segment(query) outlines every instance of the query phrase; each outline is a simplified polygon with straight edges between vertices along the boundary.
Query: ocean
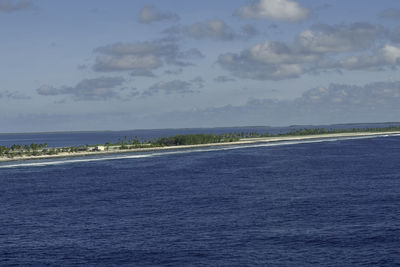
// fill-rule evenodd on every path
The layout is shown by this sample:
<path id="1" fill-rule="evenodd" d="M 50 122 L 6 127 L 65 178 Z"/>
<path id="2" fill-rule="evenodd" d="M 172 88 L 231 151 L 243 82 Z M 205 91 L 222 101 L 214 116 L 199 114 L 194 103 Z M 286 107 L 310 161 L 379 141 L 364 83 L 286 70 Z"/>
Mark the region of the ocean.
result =
<path id="1" fill-rule="evenodd" d="M 194 149 L 179 151 L 138 153 L 67 159 L 39 160 L 0 164 L 0 265 L 20 265 L 159 266 L 400 266 L 400 136 L 371 137 L 289 142 Z"/>

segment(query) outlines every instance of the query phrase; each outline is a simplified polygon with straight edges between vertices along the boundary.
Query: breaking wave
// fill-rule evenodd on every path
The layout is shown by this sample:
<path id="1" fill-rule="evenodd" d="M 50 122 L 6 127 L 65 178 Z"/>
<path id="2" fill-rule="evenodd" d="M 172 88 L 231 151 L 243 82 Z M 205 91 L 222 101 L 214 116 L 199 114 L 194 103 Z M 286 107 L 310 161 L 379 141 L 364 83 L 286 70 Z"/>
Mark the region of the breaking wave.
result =
<path id="1" fill-rule="evenodd" d="M 331 142 L 345 140 L 367 139 L 381 137 L 400 136 L 400 134 L 387 134 L 389 135 L 371 136 L 339 137 L 331 138 L 324 138 L 308 140 L 279 141 L 267 143 L 237 144 L 228 144 L 221 146 L 217 146 L 202 148 L 179 149 L 171 151 L 137 152 L 128 153 L 123 155 L 119 154 L 103 156 L 96 155 L 92 156 L 84 156 L 76 158 L 69 158 L 45 159 L 41 160 L 39 159 L 30 161 L 10 162 L 0 164 L 0 168 L 35 167 L 50 166 L 54 165 L 71 164 L 87 162 L 91 162 L 115 160 L 132 159 L 146 158 L 178 154 L 196 153 L 218 151 L 242 149 L 262 147 L 268 147 L 290 145 L 305 144 L 310 143 Z"/>

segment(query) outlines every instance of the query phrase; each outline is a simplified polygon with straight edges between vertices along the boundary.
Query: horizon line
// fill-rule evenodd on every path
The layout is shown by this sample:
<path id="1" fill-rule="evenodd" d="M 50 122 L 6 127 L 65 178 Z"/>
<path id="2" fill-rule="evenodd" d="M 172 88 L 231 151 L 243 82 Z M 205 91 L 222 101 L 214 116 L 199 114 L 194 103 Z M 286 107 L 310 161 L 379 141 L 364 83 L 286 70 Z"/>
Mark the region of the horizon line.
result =
<path id="1" fill-rule="evenodd" d="M 285 126 L 258 125 L 234 126 L 228 126 L 206 127 L 182 127 L 160 128 L 144 128 L 132 129 L 110 130 L 74 130 L 70 131 L 66 130 L 51 131 L 47 131 L 39 132 L 41 131 L 27 132 L 0 132 L 0 135 L 15 134 L 48 134 L 71 133 L 87 133 L 110 132 L 114 132 L 137 131 L 145 131 L 168 130 L 177 130 L 200 129 L 208 129 L 231 128 L 283 128 L 302 127 L 309 126 L 314 127 L 318 126 L 323 127 L 335 126 L 348 125 L 357 125 L 380 124 L 400 124 L 400 122 L 352 122 L 350 123 L 343 123 L 321 124 L 293 124 Z"/>

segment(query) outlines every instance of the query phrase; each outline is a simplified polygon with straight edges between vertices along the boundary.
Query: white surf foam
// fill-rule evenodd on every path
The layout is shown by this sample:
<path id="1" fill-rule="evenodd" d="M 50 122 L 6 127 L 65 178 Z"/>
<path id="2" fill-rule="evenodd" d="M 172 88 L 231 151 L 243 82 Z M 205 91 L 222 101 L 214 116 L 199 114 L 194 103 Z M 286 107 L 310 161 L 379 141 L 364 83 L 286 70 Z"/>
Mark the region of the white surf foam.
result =
<path id="1" fill-rule="evenodd" d="M 3 165 L 0 165 L 0 168 L 34 167 L 81 163 L 88 162 L 107 161 L 111 160 L 134 159 L 145 158 L 168 155 L 206 152 L 230 150 L 264 147 L 268 147 L 290 145 L 305 144 L 310 143 L 331 142 L 345 140 L 366 139 L 370 138 L 394 136 L 400 136 L 400 134 L 393 134 L 391 135 L 367 136 L 339 137 L 335 138 L 326 138 L 306 140 L 281 141 L 265 143 L 257 143 L 240 145 L 228 144 L 225 146 L 219 146 L 204 148 L 197 148 L 168 151 L 146 152 L 148 153 L 138 154 L 138 152 L 132 152 L 133 154 L 102 156 L 86 158 L 71 159 L 67 158 L 62 159 L 40 160 L 34 162 L 28 161 L 30 162 L 25 161 L 18 163 L 7 163 Z"/>

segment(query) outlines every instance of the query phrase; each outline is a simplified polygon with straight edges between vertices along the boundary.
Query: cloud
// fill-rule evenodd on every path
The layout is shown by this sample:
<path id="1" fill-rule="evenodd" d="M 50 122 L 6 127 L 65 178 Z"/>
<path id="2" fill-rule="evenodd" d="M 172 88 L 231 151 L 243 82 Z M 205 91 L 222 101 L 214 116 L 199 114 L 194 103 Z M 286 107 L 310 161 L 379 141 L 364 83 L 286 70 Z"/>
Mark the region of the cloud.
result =
<path id="1" fill-rule="evenodd" d="M 161 33 L 166 35 L 170 38 L 176 38 L 176 36 L 181 34 L 183 29 L 182 26 L 174 25 L 169 27 L 168 27 L 162 30 Z"/>
<path id="2" fill-rule="evenodd" d="M 187 35 L 193 38 L 198 39 L 203 39 L 208 38 L 216 40 L 221 40 L 226 41 L 233 40 L 235 37 L 234 31 L 221 20 L 208 20 L 208 21 L 196 23 L 189 26 L 186 30 Z"/>
<path id="3" fill-rule="evenodd" d="M 240 126 L 257 125 L 276 125 L 274 126 L 297 124 L 329 124 L 334 123 L 377 122 L 397 121 L 400 113 L 400 81 L 391 82 L 376 82 L 363 85 L 337 84 L 312 88 L 297 98 L 290 100 L 256 99 L 249 99 L 245 105 L 228 105 L 221 107 L 175 111 L 154 115 L 154 111 L 150 113 L 119 112 L 82 113 L 77 111 L 71 114 L 60 114 L 56 111 L 50 113 L 10 114 L 10 116 L 0 116 L 0 124 L 5 126 L 6 131 L 20 132 L 26 130 L 27 124 L 30 131 L 49 130 L 80 130 L 85 129 L 89 130 L 124 129 L 127 124 L 146 129 L 158 127 L 163 128 Z M 18 124 L 12 123 L 16 121 L 20 122 Z"/>
<path id="4" fill-rule="evenodd" d="M 181 55 L 185 58 L 190 58 L 188 59 L 197 58 L 204 58 L 205 56 L 200 50 L 195 48 L 190 48 L 192 49 L 189 49 L 183 52 L 182 53 Z"/>
<path id="5" fill-rule="evenodd" d="M 162 63 L 161 57 L 167 54 L 170 49 L 176 50 L 176 47 L 158 45 L 154 43 L 135 43 L 131 44 L 125 43 L 116 43 L 114 44 L 97 48 L 95 51 L 100 54 L 96 59 L 94 67 L 94 71 L 117 71 L 141 69 L 154 69 L 160 67 Z"/>
<path id="6" fill-rule="evenodd" d="M 42 85 L 36 90 L 39 95 L 46 96 L 51 96 L 58 95 L 63 93 L 62 90 L 60 90 L 55 87 L 47 85 Z"/>
<path id="7" fill-rule="evenodd" d="M 339 111 L 340 109 L 351 110 L 360 110 L 368 109 L 372 111 L 377 109 L 389 107 L 400 109 L 400 82 L 396 81 L 394 82 L 376 82 L 367 84 L 363 86 L 340 84 L 331 84 L 327 87 L 320 87 L 311 89 L 307 91 L 299 98 L 293 101 L 302 105 L 310 105 L 316 108 L 325 108 Z"/>
<path id="8" fill-rule="evenodd" d="M 235 81 L 235 79 L 225 76 L 217 76 L 214 80 L 215 82 L 222 83 L 228 82 Z"/>
<path id="9" fill-rule="evenodd" d="M 217 19 L 212 19 L 204 21 L 195 23 L 188 26 L 172 26 L 167 28 L 162 31 L 163 34 L 166 34 L 168 39 L 176 39 L 183 36 L 193 38 L 198 40 L 207 39 L 217 41 L 247 40 L 256 36 L 260 34 L 256 27 L 250 24 L 246 24 L 242 26 L 240 30 L 238 29 L 234 29 L 228 25 L 224 21 Z"/>
<path id="10" fill-rule="evenodd" d="M 379 15 L 379 17 L 387 19 L 400 19 L 400 11 L 399 9 L 391 8 L 392 9 L 387 9 L 382 11 Z"/>
<path id="11" fill-rule="evenodd" d="M 304 31 L 297 36 L 297 43 L 305 50 L 316 53 L 342 52 L 357 51 L 369 48 L 377 38 L 382 36 L 386 33 L 382 26 L 367 24 L 369 23 L 354 23 L 349 25 L 333 25 L 333 26 L 324 24 L 314 25 L 311 30 Z"/>
<path id="12" fill-rule="evenodd" d="M 181 68 L 179 68 L 175 70 L 168 70 L 164 71 L 164 74 L 171 75 L 178 75 L 182 73 L 183 71 L 183 69 Z"/>
<path id="13" fill-rule="evenodd" d="M 89 67 L 85 64 L 80 64 L 77 66 L 78 70 L 84 70 L 88 68 Z"/>
<path id="14" fill-rule="evenodd" d="M 121 100 L 126 101 L 131 100 L 129 99 L 134 98 L 140 95 L 140 93 L 136 87 L 130 87 L 132 88 L 124 87 L 119 90 L 122 91 L 126 92 L 124 97 L 121 97 Z"/>
<path id="15" fill-rule="evenodd" d="M 25 115 L 26 119 L 21 118 L 15 121 L 22 121 L 37 127 L 36 122 L 40 125 L 46 125 L 49 116 L 55 116 L 53 125 L 61 125 L 65 128 L 66 122 L 70 122 L 73 127 L 83 127 L 88 130 L 93 124 L 93 129 L 97 127 L 104 127 L 104 120 L 114 127 L 123 128 L 127 121 L 143 128 L 160 127 L 200 127 L 254 125 L 279 125 L 302 124 L 319 124 L 357 122 L 372 122 L 397 121 L 400 113 L 400 81 L 371 82 L 365 85 L 333 84 L 312 88 L 306 91 L 300 96 L 291 100 L 257 99 L 249 99 L 246 104 L 237 106 L 229 105 L 221 107 L 176 111 L 154 115 L 124 113 L 105 113 L 88 115 L 82 114 L 77 115 L 65 115 L 45 114 L 40 115 L 34 120 L 35 114 Z M 153 94 L 191 94 L 195 92 L 193 86 L 188 82 L 176 80 L 170 82 L 158 83 L 152 86 Z M 126 90 L 137 97 L 138 93 L 134 88 Z M 10 118 L 0 117 L 4 125 L 14 125 L 5 123 Z M 67 118 L 71 116 L 75 116 L 73 120 Z"/>
<path id="16" fill-rule="evenodd" d="M 246 104 L 238 106 L 227 105 L 222 107 L 193 110 L 179 111 L 161 114 L 156 118 L 147 118 L 151 120 L 161 123 L 170 127 L 201 127 L 251 125 L 280 125 L 303 124 L 315 124 L 367 122 L 374 122 L 397 121 L 400 110 L 400 82 L 395 82 L 380 82 L 370 83 L 363 86 L 359 86 L 344 84 L 332 84 L 326 87 L 317 87 L 304 92 L 302 96 L 292 100 L 254 99 L 249 99 Z"/>
<path id="17" fill-rule="evenodd" d="M 130 74 L 130 76 L 137 77 L 156 77 L 156 76 L 152 71 L 144 69 L 139 69 L 132 71 Z"/>
<path id="18" fill-rule="evenodd" d="M 193 85 L 199 89 L 204 87 L 205 80 L 202 77 L 198 76 L 189 81 L 193 84 L 191 85 Z"/>
<path id="19" fill-rule="evenodd" d="M 195 49 L 190 49 L 187 51 L 181 51 L 177 43 L 160 40 L 150 42 L 126 43 L 116 43 L 96 48 L 94 51 L 98 54 L 95 61 L 93 68 L 95 71 L 102 72 L 125 71 L 140 70 L 153 70 L 159 68 L 165 64 L 181 66 L 188 66 L 193 64 L 185 61 L 188 58 L 192 58 L 196 54 L 202 53 Z"/>
<path id="20" fill-rule="evenodd" d="M 25 94 L 18 91 L 13 91 L 5 90 L 7 91 L 0 92 L 0 98 L 5 98 L 9 100 L 24 100 L 31 99 L 31 97 L 26 95 Z"/>
<path id="21" fill-rule="evenodd" d="M 319 56 L 315 54 L 302 49 L 299 49 L 294 46 L 287 45 L 283 43 L 279 42 L 266 42 L 264 43 L 255 45 L 248 50 L 248 56 L 254 60 L 266 64 L 292 64 L 310 62 L 315 61 Z"/>
<path id="22" fill-rule="evenodd" d="M 347 57 L 340 60 L 335 67 L 350 70 L 380 70 L 386 67 L 390 67 L 394 68 L 400 66 L 400 48 L 392 45 L 387 44 L 380 48 L 375 50 L 372 54 L 368 54 L 364 55 Z"/>
<path id="23" fill-rule="evenodd" d="M 300 33 L 291 44 L 269 41 L 254 45 L 237 53 L 225 53 L 220 55 L 217 61 L 221 67 L 235 76 L 252 79 L 265 80 L 279 80 L 296 78 L 306 73 L 318 73 L 323 71 L 358 70 L 377 70 L 399 66 L 398 55 L 399 47 L 387 43 L 378 47 L 382 43 L 389 37 L 388 31 L 378 25 L 373 25 L 366 23 L 354 23 L 349 25 L 315 25 L 311 29 Z M 391 39 L 396 40 L 396 35 L 394 30 L 391 34 Z"/>
<path id="24" fill-rule="evenodd" d="M 22 0 L 20 1 L 4 0 L 0 0 L 0 12 L 2 12 L 9 13 L 18 11 L 33 7 L 33 3 L 30 1 L 26 1 Z"/>
<path id="25" fill-rule="evenodd" d="M 296 2 L 291 0 L 255 0 L 252 5 L 246 6 L 241 7 L 236 13 L 240 17 L 248 19 L 258 19 L 262 18 L 293 22 L 305 20 L 310 14 L 310 10 L 300 5 Z"/>
<path id="26" fill-rule="evenodd" d="M 120 98 L 119 94 L 114 90 L 118 87 L 122 85 L 125 81 L 122 77 L 98 77 L 100 78 L 89 79 L 85 79 L 80 82 L 74 87 L 64 87 L 58 88 L 46 85 L 44 85 L 37 89 L 37 93 L 40 95 L 45 96 L 70 95 L 76 100 L 84 100 L 91 101 L 106 100 L 114 98 Z"/>
<path id="27" fill-rule="evenodd" d="M 321 122 L 329 120 L 334 120 L 334 122 L 352 122 L 375 121 L 394 121 L 394 115 L 400 113 L 400 82 L 380 82 L 370 83 L 363 86 L 340 84 L 331 84 L 327 87 L 320 87 L 311 89 L 307 91 L 300 97 L 288 103 L 292 107 L 286 106 L 297 120 L 303 120 L 308 116 L 317 121 Z M 299 115 L 295 115 L 297 111 Z"/>
<path id="28" fill-rule="evenodd" d="M 144 6 L 146 7 L 142 8 L 139 14 L 139 22 L 142 23 L 148 24 L 149 23 L 161 21 L 168 20 L 176 21 L 179 20 L 179 16 L 177 14 L 173 13 L 163 12 L 159 10 L 152 6 Z"/>
<path id="29" fill-rule="evenodd" d="M 243 37 L 247 39 L 247 38 L 251 38 L 256 36 L 259 35 L 259 31 L 252 25 L 250 24 L 246 24 L 242 26 L 242 33 Z"/>
<path id="30" fill-rule="evenodd" d="M 330 58 L 322 54 L 314 53 L 278 42 L 265 42 L 267 43 L 256 45 L 237 54 L 233 53 L 226 53 L 219 56 L 218 61 L 219 65 L 224 69 L 239 77 L 260 80 L 281 80 L 285 79 L 296 78 L 306 73 L 317 73 L 318 71 L 347 70 L 364 70 L 375 71 L 387 68 L 395 68 L 400 66 L 400 47 L 388 44 L 374 50 L 368 54 L 363 54 L 355 56 L 348 56 L 337 59 L 336 57 Z"/>
<path id="31" fill-rule="evenodd" d="M 221 67 L 231 72 L 235 76 L 252 79 L 267 80 L 278 80 L 291 78 L 295 78 L 307 71 L 304 65 L 314 63 L 321 56 L 315 54 L 296 49 L 280 42 L 264 42 L 266 43 L 256 45 L 237 54 L 231 53 L 226 53 L 219 56 L 218 61 Z"/>
<path id="32" fill-rule="evenodd" d="M 397 28 L 393 30 L 390 34 L 390 38 L 392 42 L 396 43 L 400 43 L 400 27 L 397 27 Z"/>
<path id="33" fill-rule="evenodd" d="M 307 91 L 299 98 L 295 100 L 297 103 L 324 106 L 328 108 L 332 106 L 343 108 L 354 108 L 355 106 L 372 107 L 377 107 L 380 105 L 387 105 L 394 106 L 400 104 L 400 82 L 378 82 L 374 83 L 371 83 L 364 86 L 358 86 L 342 84 L 331 84 L 327 87 L 320 87 L 311 89 Z"/>
<path id="34" fill-rule="evenodd" d="M 143 93 L 144 96 L 151 96 L 159 93 L 163 93 L 168 95 L 173 94 L 178 94 L 182 95 L 196 93 L 198 92 L 198 89 L 202 88 L 204 85 L 204 80 L 200 77 L 196 77 L 189 82 L 180 80 L 174 80 L 166 82 L 161 81 L 155 84 L 150 87 L 145 91 Z"/>

